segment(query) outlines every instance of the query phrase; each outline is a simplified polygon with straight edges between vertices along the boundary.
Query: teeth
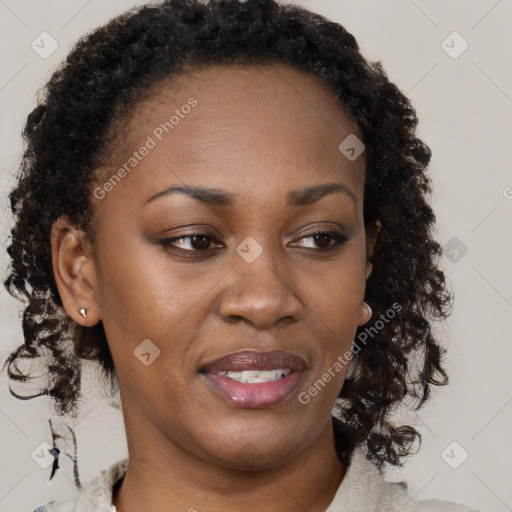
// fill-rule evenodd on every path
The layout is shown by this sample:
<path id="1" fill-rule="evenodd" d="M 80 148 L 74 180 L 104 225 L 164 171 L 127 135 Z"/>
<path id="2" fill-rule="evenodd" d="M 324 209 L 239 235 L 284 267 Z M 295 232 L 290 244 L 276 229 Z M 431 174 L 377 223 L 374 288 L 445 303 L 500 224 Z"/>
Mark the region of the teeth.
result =
<path id="1" fill-rule="evenodd" d="M 289 369 L 277 369 L 273 370 L 258 371 L 260 370 L 234 372 L 236 371 L 225 371 L 216 373 L 219 375 L 227 377 L 238 382 L 251 384 L 256 383 L 272 382 L 281 379 L 287 375 L 292 371 Z"/>

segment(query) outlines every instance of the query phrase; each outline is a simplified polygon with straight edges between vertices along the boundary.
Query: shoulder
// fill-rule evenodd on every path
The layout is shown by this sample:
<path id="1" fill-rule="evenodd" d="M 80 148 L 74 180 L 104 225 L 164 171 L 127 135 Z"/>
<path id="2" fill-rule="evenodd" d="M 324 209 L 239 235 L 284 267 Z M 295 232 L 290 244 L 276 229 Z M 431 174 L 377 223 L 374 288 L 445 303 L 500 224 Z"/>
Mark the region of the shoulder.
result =
<path id="1" fill-rule="evenodd" d="M 115 483 L 125 475 L 128 465 L 128 458 L 117 461 L 108 468 L 101 471 L 89 484 L 69 495 L 58 499 L 53 500 L 44 505 L 38 507 L 31 512 L 111 512 L 112 498 L 112 490 Z"/>
<path id="2" fill-rule="evenodd" d="M 408 495 L 406 487 L 403 483 L 393 483 L 385 481 L 375 464 L 367 460 L 361 448 L 357 447 L 352 454 L 349 466 L 333 500 L 326 512 L 340 512 L 346 510 L 353 510 L 369 512 L 379 512 L 383 510 L 393 512 L 478 512 L 473 509 L 462 505 L 441 501 L 431 500 L 413 503 Z"/>

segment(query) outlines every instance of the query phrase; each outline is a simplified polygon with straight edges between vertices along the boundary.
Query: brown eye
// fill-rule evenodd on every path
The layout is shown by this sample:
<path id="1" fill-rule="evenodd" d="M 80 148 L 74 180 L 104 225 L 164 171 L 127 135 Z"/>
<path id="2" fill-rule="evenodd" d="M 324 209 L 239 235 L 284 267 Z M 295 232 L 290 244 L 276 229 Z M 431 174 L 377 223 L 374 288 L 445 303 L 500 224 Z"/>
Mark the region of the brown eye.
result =
<path id="1" fill-rule="evenodd" d="M 300 238 L 299 241 L 310 239 L 313 241 L 307 245 L 302 245 L 302 247 L 315 249 L 316 248 L 321 251 L 329 251 L 338 248 L 345 243 L 348 239 L 344 234 L 328 231 L 319 231 Z"/>
<path id="2" fill-rule="evenodd" d="M 325 249 L 331 246 L 331 242 L 333 241 L 333 237 L 328 234 L 324 233 L 320 234 L 317 234 L 313 236 L 314 239 L 316 244 L 321 248 Z"/>
<path id="3" fill-rule="evenodd" d="M 210 247 L 214 239 L 210 236 L 203 233 L 192 233 L 188 235 L 182 235 L 170 238 L 166 238 L 159 241 L 164 247 L 173 247 L 179 250 L 190 252 L 197 252 L 206 251 L 212 247 Z"/>

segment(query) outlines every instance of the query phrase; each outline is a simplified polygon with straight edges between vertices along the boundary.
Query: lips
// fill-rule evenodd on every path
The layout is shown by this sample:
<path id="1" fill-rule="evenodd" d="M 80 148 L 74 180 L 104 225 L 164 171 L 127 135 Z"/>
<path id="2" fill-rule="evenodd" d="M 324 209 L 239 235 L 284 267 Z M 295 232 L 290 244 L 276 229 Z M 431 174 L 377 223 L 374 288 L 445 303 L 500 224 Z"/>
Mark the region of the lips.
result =
<path id="1" fill-rule="evenodd" d="M 304 370 L 306 367 L 306 362 L 298 356 L 286 351 L 281 350 L 277 350 L 266 352 L 261 352 L 250 350 L 246 350 L 229 354 L 203 366 L 200 371 L 204 373 L 214 373 L 228 371 L 240 372 L 241 371 L 282 369 L 297 370 Z"/>
<path id="2" fill-rule="evenodd" d="M 299 384 L 307 364 L 302 358 L 289 352 L 279 350 L 264 352 L 246 350 L 227 355 L 203 366 L 199 372 L 211 390 L 232 405 L 242 408 L 251 409 L 259 409 L 275 406 L 282 402 L 294 392 Z"/>

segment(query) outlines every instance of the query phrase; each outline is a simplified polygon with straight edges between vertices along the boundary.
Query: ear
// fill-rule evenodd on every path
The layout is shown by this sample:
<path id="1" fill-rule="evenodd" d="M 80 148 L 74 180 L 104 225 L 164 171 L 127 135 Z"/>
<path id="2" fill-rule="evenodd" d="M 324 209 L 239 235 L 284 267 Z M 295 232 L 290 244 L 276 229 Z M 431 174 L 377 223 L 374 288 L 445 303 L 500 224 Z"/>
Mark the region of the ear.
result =
<path id="1" fill-rule="evenodd" d="M 61 216 L 52 224 L 51 237 L 52 263 L 54 276 L 63 305 L 69 316 L 76 322 L 84 326 L 92 326 L 99 322 L 99 310 L 96 298 L 96 273 L 91 244 L 87 239 L 85 232 L 74 227 L 66 216 Z M 88 313 L 85 319 L 79 312 L 80 308 L 85 308 Z"/>
<path id="2" fill-rule="evenodd" d="M 366 280 L 370 275 L 373 268 L 372 261 L 375 247 L 382 225 L 380 221 L 376 221 L 366 226 L 366 252 L 367 256 L 366 271 Z"/>

